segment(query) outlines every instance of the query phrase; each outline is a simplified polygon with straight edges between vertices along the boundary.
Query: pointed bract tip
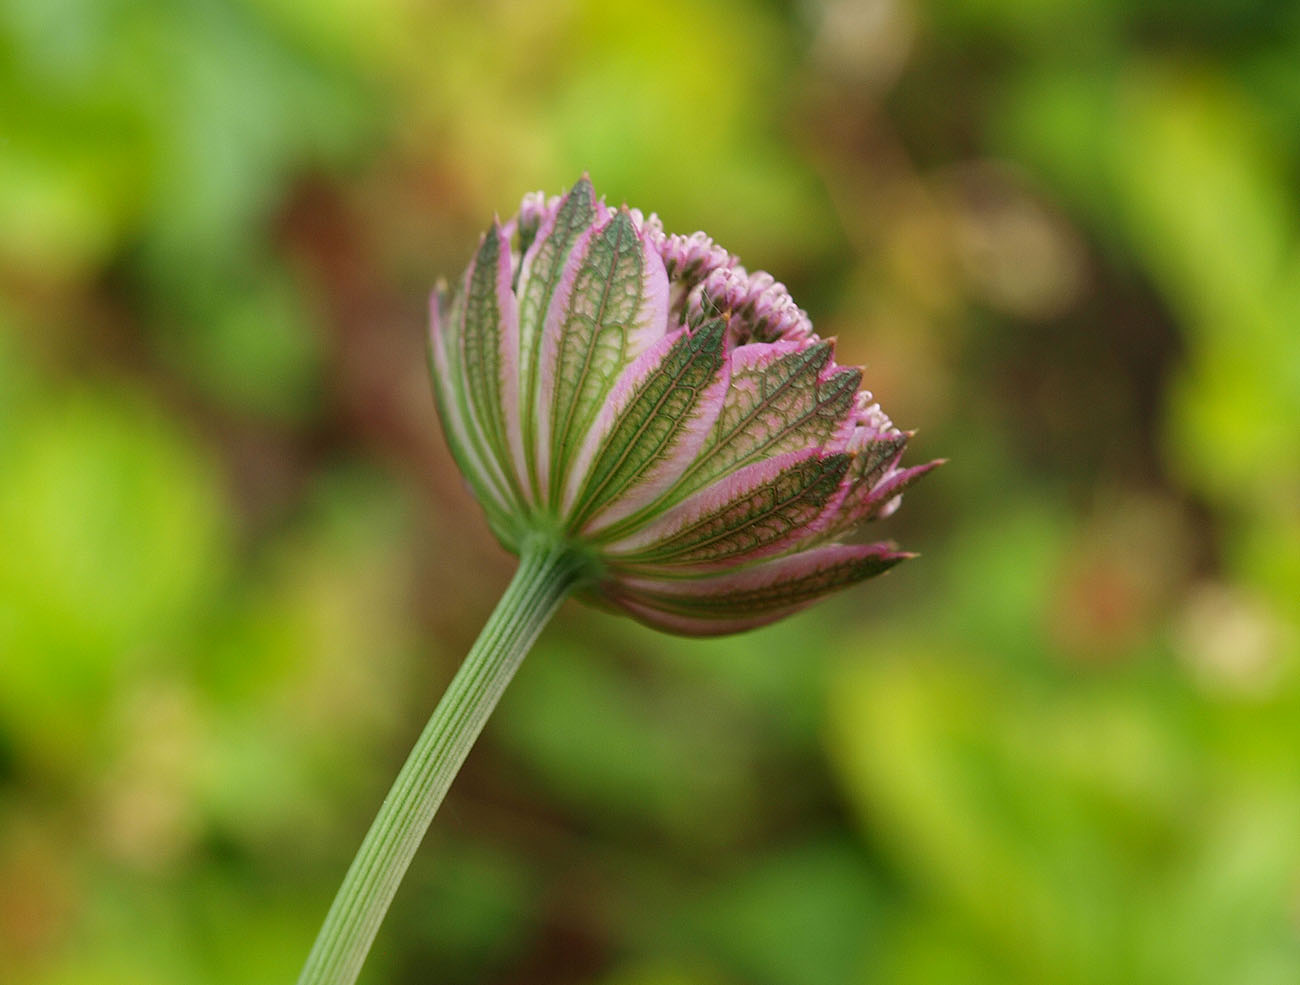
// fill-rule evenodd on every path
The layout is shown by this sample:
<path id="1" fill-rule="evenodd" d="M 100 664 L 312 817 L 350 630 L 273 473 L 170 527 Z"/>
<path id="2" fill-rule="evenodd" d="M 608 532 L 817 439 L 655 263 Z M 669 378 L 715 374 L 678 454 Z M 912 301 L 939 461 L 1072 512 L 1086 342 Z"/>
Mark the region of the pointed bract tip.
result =
<path id="1" fill-rule="evenodd" d="M 596 201 L 596 196 L 594 187 L 586 171 L 581 176 L 573 185 L 565 197 L 581 196 L 590 204 L 594 205 Z"/>
<path id="2" fill-rule="evenodd" d="M 439 278 L 429 295 L 429 324 L 431 332 L 442 315 L 442 306 L 447 294 L 448 287 L 445 280 Z"/>

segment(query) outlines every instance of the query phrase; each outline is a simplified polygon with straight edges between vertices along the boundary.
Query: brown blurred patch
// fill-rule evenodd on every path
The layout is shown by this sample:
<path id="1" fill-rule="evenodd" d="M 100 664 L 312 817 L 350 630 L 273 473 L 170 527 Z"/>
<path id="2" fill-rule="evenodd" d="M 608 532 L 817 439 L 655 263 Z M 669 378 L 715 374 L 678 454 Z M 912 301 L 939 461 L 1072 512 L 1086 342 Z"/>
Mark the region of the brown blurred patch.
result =
<path id="1" fill-rule="evenodd" d="M 1078 531 L 1062 566 L 1047 616 L 1050 637 L 1066 658 L 1085 663 L 1105 663 L 1123 659 L 1150 639 L 1167 618 L 1189 577 L 1194 559 L 1192 524 L 1179 505 L 1166 499 L 1129 493 L 1107 495 Z"/>

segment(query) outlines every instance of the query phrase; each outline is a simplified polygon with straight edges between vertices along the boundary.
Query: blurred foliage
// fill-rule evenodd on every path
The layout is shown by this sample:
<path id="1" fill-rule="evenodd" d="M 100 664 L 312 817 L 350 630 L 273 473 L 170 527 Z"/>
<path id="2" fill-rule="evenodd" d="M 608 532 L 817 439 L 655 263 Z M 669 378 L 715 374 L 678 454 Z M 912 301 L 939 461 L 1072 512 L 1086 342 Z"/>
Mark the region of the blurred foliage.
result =
<path id="1" fill-rule="evenodd" d="M 1261 0 L 978 2 L 966 0 L 485 4 L 284 0 L 0 0 L 0 984 L 130 985 L 290 981 L 382 790 L 509 574 L 438 439 L 421 358 L 424 299 L 433 280 L 459 271 L 482 224 L 536 186 L 556 192 L 586 169 L 610 198 L 658 210 L 671 230 L 701 229 L 784 280 L 900 423 L 923 426 L 914 455 L 952 458 L 882 530 L 926 557 L 795 620 L 735 640 L 675 640 L 573 605 L 566 608 L 527 662 L 446 805 L 381 938 L 364 980 L 689 985 L 1294 982 L 1300 972 L 1300 89 L 1300 7 Z"/>

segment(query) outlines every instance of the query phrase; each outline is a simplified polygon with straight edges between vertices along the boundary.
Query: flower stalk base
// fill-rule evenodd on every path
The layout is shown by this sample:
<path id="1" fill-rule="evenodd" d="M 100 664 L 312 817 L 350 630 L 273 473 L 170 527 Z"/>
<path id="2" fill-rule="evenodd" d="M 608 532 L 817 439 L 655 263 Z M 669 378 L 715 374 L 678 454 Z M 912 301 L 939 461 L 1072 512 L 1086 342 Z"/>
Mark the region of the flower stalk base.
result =
<path id="1" fill-rule="evenodd" d="M 445 794 L 505 688 L 545 624 L 582 577 L 584 561 L 563 545 L 535 542 L 523 546 L 517 572 L 415 744 L 384 801 L 342 883 L 299 978 L 298 985 L 350 985 L 355 981 L 392 899 Z"/>

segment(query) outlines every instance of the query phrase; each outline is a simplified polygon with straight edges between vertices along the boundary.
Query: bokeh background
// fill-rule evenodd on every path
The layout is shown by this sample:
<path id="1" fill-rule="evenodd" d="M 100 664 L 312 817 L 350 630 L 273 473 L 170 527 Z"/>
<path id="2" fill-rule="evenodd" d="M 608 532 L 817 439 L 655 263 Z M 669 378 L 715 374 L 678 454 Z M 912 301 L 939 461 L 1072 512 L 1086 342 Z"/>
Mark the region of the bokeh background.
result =
<path id="1" fill-rule="evenodd" d="M 658 211 L 671 231 L 703 230 L 785 282 L 902 425 L 919 428 L 910 458 L 950 457 L 880 529 L 924 557 L 780 626 L 718 642 L 672 639 L 571 603 L 543 636 L 453 790 L 378 941 L 365 982 L 605 985 L 930 985 L 934 983 L 1293 983 L 1300 973 L 1300 6 L 1278 0 L 707 0 L 427 3 L 412 0 L 0 0 L 0 981 L 7 985 L 166 985 L 291 982 L 379 797 L 512 571 L 457 477 L 437 429 L 422 358 L 428 288 L 461 270 L 486 222 L 535 187 L 559 192 L 586 169 L 607 197 Z"/>

